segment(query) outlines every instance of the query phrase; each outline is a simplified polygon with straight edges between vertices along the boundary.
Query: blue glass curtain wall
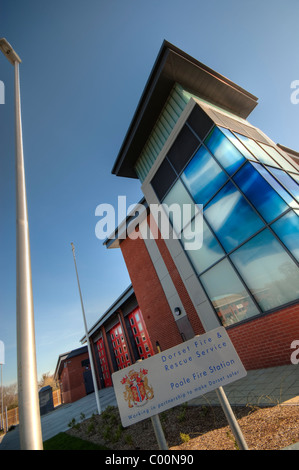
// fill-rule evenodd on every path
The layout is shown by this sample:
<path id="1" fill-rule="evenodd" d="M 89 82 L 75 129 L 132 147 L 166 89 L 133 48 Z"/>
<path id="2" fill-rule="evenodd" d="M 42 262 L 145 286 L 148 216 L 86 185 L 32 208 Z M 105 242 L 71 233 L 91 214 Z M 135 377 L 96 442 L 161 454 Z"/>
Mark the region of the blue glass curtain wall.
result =
<path id="1" fill-rule="evenodd" d="M 204 215 L 219 240 L 226 251 L 228 253 L 239 245 L 263 227 L 264 223 L 251 206 L 246 200 L 235 185 L 230 180 L 214 197 L 205 208 Z"/>
<path id="2" fill-rule="evenodd" d="M 203 242 L 200 250 L 186 250 L 187 255 L 217 314 L 224 327 L 276 309 L 295 301 L 299 298 L 299 271 L 298 267 L 299 253 L 299 199 L 298 172 L 295 166 L 278 148 L 260 143 L 248 137 L 224 128 L 213 125 L 201 139 L 187 121 L 190 129 L 198 140 L 198 144 L 189 159 L 183 157 L 184 165 L 178 172 L 166 157 L 176 175 L 164 197 L 157 197 L 165 204 L 175 203 L 184 204 L 203 204 Z M 189 237 L 189 231 L 193 232 L 194 207 L 189 213 L 189 219 L 184 219 L 185 230 L 181 232 L 182 245 Z M 154 178 L 159 179 L 159 169 Z M 179 148 L 183 149 L 182 141 Z"/>
<path id="3" fill-rule="evenodd" d="M 299 298 L 299 270 L 295 263 L 269 229 L 265 229 L 231 254 L 231 259 L 240 274 L 261 308 L 264 312 L 297 299 Z"/>

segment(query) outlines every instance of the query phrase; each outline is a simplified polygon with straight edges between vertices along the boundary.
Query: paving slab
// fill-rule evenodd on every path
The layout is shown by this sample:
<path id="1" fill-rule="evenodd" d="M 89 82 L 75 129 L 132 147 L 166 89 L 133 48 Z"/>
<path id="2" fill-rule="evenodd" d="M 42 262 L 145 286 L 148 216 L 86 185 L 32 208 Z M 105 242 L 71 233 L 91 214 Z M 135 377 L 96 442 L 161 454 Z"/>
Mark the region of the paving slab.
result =
<path id="1" fill-rule="evenodd" d="M 74 418 L 77 423 L 92 416 L 94 414 L 98 414 L 96 401 L 94 392 L 73 403 L 62 405 L 45 415 L 41 416 L 41 421 L 43 441 L 69 429 L 68 425 Z M 0 444 L 0 450 L 20 450 L 19 426 L 7 433 L 3 438 Z M 110 388 L 102 389 L 99 393 L 101 409 L 106 409 L 108 405 L 117 406 L 114 390 L 111 386 Z"/>
<path id="2" fill-rule="evenodd" d="M 284 366 L 248 371 L 247 376 L 224 387 L 227 396 L 231 406 L 243 406 L 247 405 L 266 406 L 270 406 L 281 404 L 288 406 L 299 406 L 299 366 L 293 365 Z M 79 423 L 82 419 L 82 413 L 84 413 L 84 419 L 89 417 L 93 414 L 97 414 L 97 407 L 94 393 L 93 393 L 71 404 L 67 404 L 56 408 L 51 412 L 41 417 L 43 440 L 47 440 L 60 432 L 63 432 L 69 429 L 68 423 L 74 418 Z M 0 450 L 20 450 L 19 433 L 18 426 L 16 429 L 6 434 L 0 444 Z M 102 411 L 109 405 L 117 406 L 114 390 L 112 387 L 100 390 L 99 394 Z M 211 392 L 195 399 L 188 403 L 190 406 L 201 405 L 219 405 L 219 401 L 215 392 Z M 299 442 L 284 449 L 282 450 L 299 450 Z"/>

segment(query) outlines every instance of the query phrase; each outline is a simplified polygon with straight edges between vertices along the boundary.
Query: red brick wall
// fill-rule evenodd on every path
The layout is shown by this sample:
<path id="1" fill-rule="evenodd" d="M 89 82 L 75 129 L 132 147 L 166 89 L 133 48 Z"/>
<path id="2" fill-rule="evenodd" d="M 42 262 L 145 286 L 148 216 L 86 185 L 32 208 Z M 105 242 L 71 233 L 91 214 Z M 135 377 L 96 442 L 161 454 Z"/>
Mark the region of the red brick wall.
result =
<path id="1" fill-rule="evenodd" d="M 62 395 L 63 403 L 70 403 L 75 401 L 85 396 L 86 392 L 84 382 L 83 373 L 84 369 L 81 364 L 81 361 L 88 359 L 88 354 L 87 352 L 78 356 L 73 357 L 66 361 L 67 363 L 67 367 L 63 368 L 60 378 L 62 385 Z"/>
<path id="2" fill-rule="evenodd" d="M 61 373 L 60 380 L 61 389 L 62 393 L 62 402 L 65 403 L 70 403 L 71 401 L 71 395 L 69 383 L 69 378 L 68 369 L 66 368 L 64 368 Z"/>
<path id="3" fill-rule="evenodd" d="M 228 333 L 244 365 L 247 370 L 290 364 L 290 358 L 292 351 L 290 348 L 292 341 L 299 338 L 299 304 L 272 313 L 235 327 L 228 329 Z"/>

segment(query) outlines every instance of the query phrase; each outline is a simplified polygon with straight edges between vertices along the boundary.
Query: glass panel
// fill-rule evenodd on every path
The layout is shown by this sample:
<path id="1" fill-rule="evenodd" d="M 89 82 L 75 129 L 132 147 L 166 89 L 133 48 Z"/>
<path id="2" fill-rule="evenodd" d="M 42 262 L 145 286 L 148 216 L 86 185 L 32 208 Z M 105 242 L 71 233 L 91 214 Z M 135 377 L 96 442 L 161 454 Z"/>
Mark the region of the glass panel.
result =
<path id="1" fill-rule="evenodd" d="M 225 255 L 223 250 L 212 233 L 205 221 L 203 222 L 202 245 L 200 249 L 196 250 L 186 250 L 186 254 L 187 253 L 195 269 L 198 274 L 209 268 L 213 264 Z M 194 236 L 195 229 L 194 228 L 194 221 L 192 221 L 190 225 L 183 230 L 181 239 L 184 244 L 190 240 L 192 235 Z"/>
<path id="2" fill-rule="evenodd" d="M 269 229 L 266 229 L 241 247 L 231 255 L 231 259 L 239 271 L 247 285 L 264 312 L 299 298 L 299 270 L 294 262 L 276 239 Z"/>
<path id="3" fill-rule="evenodd" d="M 214 124 L 212 120 L 210 118 L 199 106 L 195 106 L 188 119 L 187 122 L 201 139 L 203 140 L 210 130 Z"/>
<path id="4" fill-rule="evenodd" d="M 248 162 L 239 170 L 233 178 L 248 199 L 264 218 L 268 222 L 276 218 L 289 208 L 289 207 L 277 193 L 251 164 L 251 162 Z"/>
<path id="5" fill-rule="evenodd" d="M 261 165 L 254 162 L 251 163 L 254 167 L 266 180 L 275 190 L 284 200 L 289 206 L 295 209 L 297 209 L 299 206 L 298 204 L 284 188 L 279 183 L 269 172 L 268 170 Z"/>
<path id="6" fill-rule="evenodd" d="M 295 169 L 278 151 L 273 147 L 272 146 L 261 143 L 260 144 L 264 150 L 274 158 L 276 162 L 278 162 L 282 167 L 283 168 L 287 170 L 294 171 Z"/>
<path id="7" fill-rule="evenodd" d="M 214 156 L 230 175 L 234 173 L 240 166 L 244 162 L 245 158 L 229 140 L 225 136 L 216 126 L 204 142 Z"/>
<path id="8" fill-rule="evenodd" d="M 227 176 L 209 153 L 204 147 L 201 147 L 186 168 L 181 177 L 195 200 L 199 204 L 205 204 L 227 180 Z"/>
<path id="9" fill-rule="evenodd" d="M 272 228 L 281 240 L 291 252 L 295 258 L 299 261 L 299 218 L 297 214 L 291 211 L 271 225 Z"/>
<path id="10" fill-rule="evenodd" d="M 258 230 L 262 228 L 264 224 L 233 183 L 229 181 L 219 192 L 206 207 L 204 214 L 221 243 L 228 252 L 235 248 Z"/>
<path id="11" fill-rule="evenodd" d="M 256 160 L 256 158 L 252 156 L 252 155 L 247 149 L 236 137 L 231 131 L 225 128 L 220 128 L 221 130 L 225 135 L 241 153 L 248 159 L 252 159 Z"/>
<path id="12" fill-rule="evenodd" d="M 226 258 L 201 276 L 200 279 L 218 315 L 223 325 L 223 326 L 227 326 L 258 314 L 260 314 L 256 306 L 250 297 L 246 289 L 232 267 L 230 263 Z"/>
<path id="13" fill-rule="evenodd" d="M 182 182 L 179 179 L 174 185 L 167 195 L 163 201 L 163 205 L 174 228 L 178 235 L 186 224 L 187 225 L 194 216 L 198 211 L 195 204 Z"/>
<path id="14" fill-rule="evenodd" d="M 255 157 L 261 162 L 267 164 L 277 167 L 279 167 L 279 166 L 262 148 L 253 140 L 247 137 L 237 133 L 235 133 L 237 137 L 241 140 L 248 150 L 252 152 Z"/>
<path id="15" fill-rule="evenodd" d="M 293 178 L 292 178 L 284 171 L 279 169 L 269 168 L 269 170 L 284 186 L 294 197 L 298 202 L 299 200 L 299 186 Z"/>
<path id="16" fill-rule="evenodd" d="M 157 197 L 161 201 L 167 192 L 169 188 L 173 183 L 176 180 L 177 176 L 174 171 L 167 159 L 164 159 L 153 178 L 151 184 L 156 193 Z"/>
<path id="17" fill-rule="evenodd" d="M 191 130 L 185 124 L 176 139 L 168 153 L 167 156 L 169 160 L 172 164 L 175 170 L 179 173 L 184 167 L 190 159 L 198 147 L 200 142 L 195 136 Z"/>

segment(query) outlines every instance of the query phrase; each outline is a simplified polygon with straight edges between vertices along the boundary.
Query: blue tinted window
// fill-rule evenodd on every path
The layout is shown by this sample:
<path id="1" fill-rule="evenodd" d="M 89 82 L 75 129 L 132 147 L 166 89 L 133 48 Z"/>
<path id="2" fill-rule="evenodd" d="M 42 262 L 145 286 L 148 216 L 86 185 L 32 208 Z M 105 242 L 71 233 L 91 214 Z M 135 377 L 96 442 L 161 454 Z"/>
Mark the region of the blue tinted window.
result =
<path id="1" fill-rule="evenodd" d="M 205 148 L 201 147 L 188 165 L 182 175 L 182 179 L 192 195 L 196 203 L 201 204 L 205 204 L 215 193 L 227 179 L 227 176 Z"/>
<path id="2" fill-rule="evenodd" d="M 225 136 L 216 126 L 204 142 L 214 156 L 230 175 L 234 173 L 240 166 L 244 162 L 245 158 L 229 140 Z"/>
<path id="3" fill-rule="evenodd" d="M 245 287 L 242 283 L 227 259 L 224 259 L 201 276 L 200 279 L 223 325 L 226 326 L 232 324 L 259 314 L 259 311 L 250 297 Z"/>
<path id="4" fill-rule="evenodd" d="M 250 152 L 252 152 L 255 157 L 261 162 L 265 164 L 268 164 L 276 167 L 280 166 L 253 140 L 247 137 L 237 133 L 235 133 L 236 135 L 242 142 Z"/>
<path id="5" fill-rule="evenodd" d="M 177 234 L 179 234 L 184 226 L 188 224 L 197 211 L 195 204 L 182 182 L 178 180 L 171 189 L 163 201 L 163 205 L 174 228 Z"/>
<path id="6" fill-rule="evenodd" d="M 239 170 L 233 178 L 246 196 L 267 222 L 269 222 L 277 217 L 287 210 L 288 206 L 272 187 L 267 182 L 253 166 L 248 162 Z"/>
<path id="7" fill-rule="evenodd" d="M 241 140 L 237 139 L 235 135 L 229 130 L 225 128 L 220 128 L 221 130 L 225 135 L 233 144 L 247 159 L 251 159 L 256 160 L 255 158 L 240 141 Z"/>
<path id="8" fill-rule="evenodd" d="M 200 249 L 194 250 L 186 250 L 187 253 L 197 273 L 200 273 L 209 268 L 213 264 L 215 263 L 225 255 L 223 250 L 208 227 L 205 221 L 203 221 L 202 234 L 202 245 Z M 194 224 L 192 221 L 191 225 L 184 229 L 182 233 L 182 243 L 191 239 L 190 233 L 194 233 Z"/>
<path id="9" fill-rule="evenodd" d="M 254 162 L 251 163 L 254 167 L 266 180 L 284 200 L 291 207 L 295 209 L 299 207 L 298 204 L 291 196 L 281 185 L 269 172 L 268 170 L 261 165 Z"/>
<path id="10" fill-rule="evenodd" d="M 294 197 L 298 202 L 299 200 L 299 186 L 296 181 L 292 178 L 284 171 L 279 169 L 278 169 L 273 168 L 269 169 L 273 174 L 284 186 Z"/>
<path id="11" fill-rule="evenodd" d="M 231 255 L 231 259 L 262 309 L 264 311 L 274 308 L 299 298 L 299 270 L 295 263 L 270 231 L 271 230 L 267 229 L 257 235 L 252 239 L 243 245 Z"/>
<path id="12" fill-rule="evenodd" d="M 229 181 L 219 192 L 206 207 L 204 214 L 209 222 L 215 233 L 224 247 L 228 252 L 235 248 L 258 230 L 264 226 L 263 222 L 251 207 L 236 187 Z"/>
<path id="13" fill-rule="evenodd" d="M 271 226 L 280 239 L 286 246 L 297 260 L 299 261 L 299 218 L 297 214 L 291 211 L 275 222 Z"/>

